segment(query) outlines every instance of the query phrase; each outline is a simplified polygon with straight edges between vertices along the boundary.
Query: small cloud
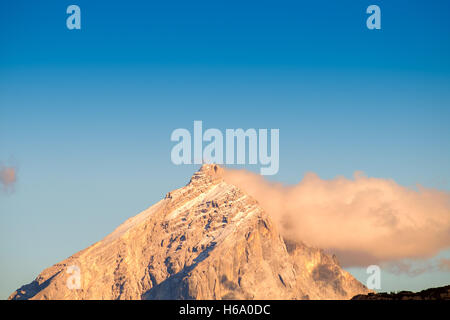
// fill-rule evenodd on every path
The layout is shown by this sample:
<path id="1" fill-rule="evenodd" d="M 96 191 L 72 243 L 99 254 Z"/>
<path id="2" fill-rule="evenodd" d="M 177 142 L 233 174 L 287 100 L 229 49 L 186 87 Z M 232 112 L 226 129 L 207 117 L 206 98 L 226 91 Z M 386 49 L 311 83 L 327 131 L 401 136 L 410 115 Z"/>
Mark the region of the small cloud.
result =
<path id="1" fill-rule="evenodd" d="M 397 275 L 404 274 L 409 275 L 407 276 L 414 277 L 420 275 L 424 273 L 434 271 L 436 268 L 431 261 L 422 261 L 418 260 L 414 261 L 408 261 L 407 259 L 401 260 L 385 263 L 383 264 L 383 268 L 387 271 Z"/>
<path id="2" fill-rule="evenodd" d="M 439 266 L 438 266 L 440 271 L 449 272 L 450 272 L 450 259 L 442 258 L 439 262 Z"/>
<path id="3" fill-rule="evenodd" d="M 14 185 L 17 180 L 17 172 L 16 168 L 12 167 L 5 166 L 1 164 L 0 165 L 0 183 L 4 192 L 10 192 L 14 190 Z"/>

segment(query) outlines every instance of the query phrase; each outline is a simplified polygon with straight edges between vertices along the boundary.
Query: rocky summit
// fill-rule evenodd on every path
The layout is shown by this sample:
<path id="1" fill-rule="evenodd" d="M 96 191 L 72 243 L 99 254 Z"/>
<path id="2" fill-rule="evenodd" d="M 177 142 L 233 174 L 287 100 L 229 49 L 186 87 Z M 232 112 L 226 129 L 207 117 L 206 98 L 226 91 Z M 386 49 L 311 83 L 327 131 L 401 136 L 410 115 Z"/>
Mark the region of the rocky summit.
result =
<path id="1" fill-rule="evenodd" d="M 125 222 L 104 239 L 41 272 L 35 280 L 12 293 L 9 299 L 349 299 L 358 294 L 368 294 L 369 290 L 347 272 L 341 268 L 336 258 L 325 253 L 320 249 L 284 239 L 269 215 L 245 191 L 223 180 L 223 169 L 216 165 L 204 165 L 192 177 L 186 186 L 168 193 L 164 199 Z"/>

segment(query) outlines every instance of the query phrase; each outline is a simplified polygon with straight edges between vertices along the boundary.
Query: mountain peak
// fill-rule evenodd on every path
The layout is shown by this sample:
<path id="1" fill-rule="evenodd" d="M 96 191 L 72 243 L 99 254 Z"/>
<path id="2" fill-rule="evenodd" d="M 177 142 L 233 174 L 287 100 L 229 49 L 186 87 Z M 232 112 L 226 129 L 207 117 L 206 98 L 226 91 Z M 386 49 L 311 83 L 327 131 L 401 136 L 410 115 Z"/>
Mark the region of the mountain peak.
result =
<path id="1" fill-rule="evenodd" d="M 254 199 L 234 185 L 226 183 L 222 178 L 224 169 L 214 164 L 205 164 L 192 177 L 190 183 L 183 187 L 168 193 L 166 198 L 126 221 L 104 239 L 43 271 L 29 284 L 23 286 L 11 295 L 9 299 L 349 299 L 358 294 L 365 294 L 370 291 L 336 263 L 335 259 L 318 249 L 301 244 L 295 245 L 285 240 L 270 217 Z M 79 270 L 79 287 L 73 288 L 67 284 L 73 277 L 70 270 Z"/>
<path id="2" fill-rule="evenodd" d="M 224 169 L 218 165 L 216 164 L 203 164 L 199 170 L 193 174 L 193 175 L 190 180 L 190 184 L 206 183 L 210 183 L 210 182 L 214 183 L 216 182 L 223 181 L 223 175 Z"/>
<path id="3" fill-rule="evenodd" d="M 219 171 L 224 169 L 217 164 L 203 164 L 199 170 L 199 172 L 203 172 L 209 174 L 217 174 L 218 172 Z"/>

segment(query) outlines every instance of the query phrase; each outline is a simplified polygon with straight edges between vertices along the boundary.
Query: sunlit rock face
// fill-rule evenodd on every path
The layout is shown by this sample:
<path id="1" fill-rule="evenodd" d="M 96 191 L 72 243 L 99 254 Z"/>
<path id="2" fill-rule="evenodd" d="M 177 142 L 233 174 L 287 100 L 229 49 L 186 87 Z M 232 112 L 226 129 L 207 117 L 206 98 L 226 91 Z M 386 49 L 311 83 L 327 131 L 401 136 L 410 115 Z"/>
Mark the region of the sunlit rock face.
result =
<path id="1" fill-rule="evenodd" d="M 349 299 L 356 295 L 369 293 L 368 289 L 340 267 L 335 257 L 325 254 L 322 250 L 284 240 L 266 212 L 244 191 L 222 180 L 222 168 L 215 165 L 204 165 L 191 179 L 186 186 L 168 193 L 164 199 L 134 217 L 130 218 L 104 239 L 45 270 L 30 284 L 23 286 L 11 295 L 9 299 Z M 73 286 L 73 273 L 67 273 L 70 266 L 79 270 L 79 286 Z"/>

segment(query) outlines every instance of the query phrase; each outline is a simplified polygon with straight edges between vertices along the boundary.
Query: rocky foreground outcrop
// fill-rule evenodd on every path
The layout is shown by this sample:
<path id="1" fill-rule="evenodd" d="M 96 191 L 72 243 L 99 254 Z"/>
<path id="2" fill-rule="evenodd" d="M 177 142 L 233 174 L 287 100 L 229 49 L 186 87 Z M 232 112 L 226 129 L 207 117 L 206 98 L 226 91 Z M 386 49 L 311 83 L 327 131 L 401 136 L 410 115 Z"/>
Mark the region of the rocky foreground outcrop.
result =
<path id="1" fill-rule="evenodd" d="M 403 291 L 395 293 L 388 293 L 384 292 L 380 293 L 370 293 L 366 295 L 358 295 L 352 298 L 352 300 L 450 300 L 450 285 L 447 286 L 427 289 L 419 292 Z"/>
<path id="2" fill-rule="evenodd" d="M 32 283 L 23 286 L 11 295 L 8 299 L 349 299 L 359 294 L 367 294 L 369 290 L 340 267 L 335 257 L 325 254 L 322 250 L 283 239 L 274 223 L 254 199 L 235 186 L 227 183 L 222 178 L 222 169 L 215 165 L 204 165 L 191 179 L 188 185 L 167 194 L 165 198 L 136 216 L 129 219 L 104 239 L 43 271 Z M 79 283 L 74 277 L 74 270 L 79 272 Z"/>

